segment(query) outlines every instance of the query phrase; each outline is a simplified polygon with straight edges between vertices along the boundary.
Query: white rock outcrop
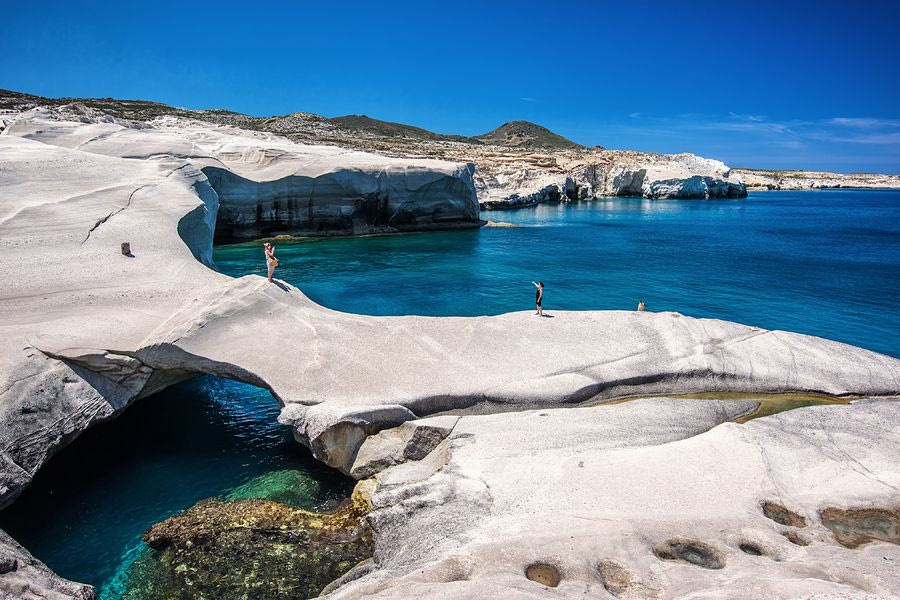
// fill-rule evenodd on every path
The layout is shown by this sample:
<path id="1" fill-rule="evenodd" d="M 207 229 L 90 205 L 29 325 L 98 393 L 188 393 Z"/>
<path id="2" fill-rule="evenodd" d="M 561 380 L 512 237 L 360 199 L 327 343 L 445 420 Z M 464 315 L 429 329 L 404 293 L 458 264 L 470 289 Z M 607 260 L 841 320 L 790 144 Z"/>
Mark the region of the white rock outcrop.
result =
<path id="1" fill-rule="evenodd" d="M 655 398 L 604 406 L 459 417 L 448 436 L 424 459 L 380 470 L 370 518 L 376 530 L 376 568 L 337 589 L 330 598 L 587 598 L 799 598 L 886 599 L 900 596 L 900 510 L 898 505 L 900 438 L 899 400 L 861 400 L 846 406 L 810 407 L 738 424 L 729 421 L 748 408 L 745 402 Z M 839 542 L 834 531 L 873 535 L 869 543 L 852 548 Z M 792 524 L 770 506 L 796 519 Z"/>
<path id="2" fill-rule="evenodd" d="M 639 196 L 656 199 L 680 199 L 739 198 L 747 196 L 746 187 L 740 177 L 731 177 L 731 170 L 721 161 L 706 159 L 690 154 L 678 154 L 646 164 L 618 164 L 611 169 L 602 184 L 603 195 L 614 196 Z"/>
<path id="3" fill-rule="evenodd" d="M 760 528 L 748 515 L 750 499 L 767 495 L 772 479 L 764 461 L 753 461 L 744 430 L 727 424 L 697 436 L 748 407 L 740 404 L 655 401 L 636 418 L 631 408 L 566 408 L 588 400 L 638 394 L 667 394 L 704 391 L 807 392 L 885 396 L 900 393 L 900 360 L 814 337 L 668 313 L 556 312 L 553 319 L 538 319 L 528 312 L 473 318 L 367 317 L 336 312 L 314 304 L 293 286 L 252 275 L 234 280 L 210 269 L 215 223 L 224 203 L 205 172 L 212 166 L 258 182 L 342 171 L 341 151 L 322 150 L 322 155 L 267 135 L 172 121 L 138 129 L 111 123 L 60 121 L 32 113 L 12 120 L 0 137 L 0 360 L 0 507 L 12 501 L 49 457 L 94 423 L 114 417 L 134 401 L 189 376 L 208 372 L 270 388 L 283 405 L 281 417 L 323 462 L 362 477 L 378 471 L 379 550 L 372 574 L 335 593 L 403 594 L 406 588 L 466 596 L 476 583 L 437 586 L 437 577 L 478 582 L 485 594 L 532 594 L 533 584 L 519 574 L 520 563 L 538 546 L 565 562 L 564 546 L 588 513 L 567 509 L 561 488 L 582 506 L 592 494 L 618 511 L 589 535 L 626 541 L 612 558 L 652 589 L 677 590 L 696 567 L 670 566 L 654 576 L 643 557 L 627 563 L 625 552 L 647 550 L 640 535 L 680 531 L 678 523 L 700 522 L 683 531 L 721 543 L 726 516 Z M 784 447 L 784 461 L 796 462 L 801 474 L 789 481 L 787 467 L 776 467 L 777 487 L 793 494 L 820 475 L 827 481 L 821 501 L 848 508 L 885 499 L 874 483 L 846 488 L 856 479 L 834 479 L 838 465 L 896 487 L 894 442 L 873 448 L 874 423 L 882 418 L 885 438 L 897 424 L 892 403 L 859 403 L 840 413 L 802 412 L 810 421 L 806 438 L 846 449 L 846 457 L 823 463 L 794 432 L 803 419 L 773 420 L 761 440 Z M 691 481 L 712 491 L 721 468 L 726 492 L 741 472 L 752 489 L 739 488 L 734 511 L 709 514 L 699 500 L 655 509 L 646 527 L 624 503 L 636 495 L 637 475 L 623 472 L 643 459 L 666 466 L 677 457 L 685 482 L 670 481 L 664 468 L 646 472 L 656 480 L 651 497 L 663 502 L 667 484 L 678 498 Z M 847 589 L 889 590 L 873 563 L 876 552 L 865 548 L 844 559 L 831 548 L 809 550 L 804 563 L 827 579 L 861 559 L 865 576 L 841 580 Z M 416 163 L 407 169 L 385 159 L 348 153 L 349 164 L 400 172 L 411 190 L 430 185 L 433 171 L 467 169 L 464 165 Z M 453 520 L 463 504 L 506 545 L 508 554 L 479 571 L 465 565 L 494 555 L 496 544 L 480 555 L 471 532 Z M 394 545 L 416 532 L 416 523 L 431 523 L 447 532 L 442 540 L 422 535 L 419 560 Z M 545 515 L 561 510 L 551 535 L 523 526 L 528 505 Z M 765 582 L 795 587 L 799 571 L 765 563 Z M 588 569 L 560 562 L 564 577 L 561 592 L 585 590 L 577 574 Z M 741 566 L 703 584 L 731 589 L 725 575 L 751 573 L 751 566 L 727 554 L 725 562 Z M 609 417 L 643 441 L 636 446 L 601 424 Z M 559 485 L 551 490 L 534 473 L 545 457 Z M 593 451 L 605 462 L 581 469 L 579 455 Z M 460 570 L 448 570 L 454 548 L 464 549 Z M 535 408 L 560 409 L 493 416 L 489 413 Z M 799 510 L 812 511 L 813 501 L 797 493 Z M 714 507 L 727 503 L 721 492 L 708 492 Z M 625 477 L 629 486 L 616 493 L 617 480 L 602 473 Z M 448 512 L 435 512 L 431 499 L 439 499 Z M 120 253 L 123 241 L 131 243 L 131 256 Z M 509 442 L 497 441 L 500 429 L 509 434 Z M 616 464 L 619 451 L 633 454 Z M 427 575 L 409 575 L 421 566 Z M 665 513 L 672 528 L 661 525 Z"/>
<path id="4" fill-rule="evenodd" d="M 741 177 L 737 176 L 721 161 L 707 159 L 690 154 L 665 155 L 630 152 L 598 151 L 595 156 L 579 154 L 570 157 L 564 154 L 550 162 L 540 156 L 529 157 L 533 164 L 521 165 L 528 157 L 519 157 L 518 161 L 489 157 L 479 160 L 475 180 L 481 206 L 485 209 L 514 208 L 548 202 L 589 199 L 595 197 L 628 196 L 656 199 L 692 199 L 741 198 L 747 195 L 746 186 Z M 483 172 L 486 166 L 492 175 Z"/>
<path id="5" fill-rule="evenodd" d="M 474 165 L 427 159 L 399 159 L 329 146 L 297 144 L 271 134 L 247 131 L 172 117 L 161 117 L 149 124 L 123 124 L 110 117 L 84 117 L 88 122 L 72 121 L 71 110 L 34 109 L 16 117 L 8 126 L 6 134 L 91 153 L 133 159 L 167 157 L 186 160 L 203 171 L 219 199 L 217 236 L 224 241 L 282 235 L 341 235 L 481 226 L 473 178 Z"/>

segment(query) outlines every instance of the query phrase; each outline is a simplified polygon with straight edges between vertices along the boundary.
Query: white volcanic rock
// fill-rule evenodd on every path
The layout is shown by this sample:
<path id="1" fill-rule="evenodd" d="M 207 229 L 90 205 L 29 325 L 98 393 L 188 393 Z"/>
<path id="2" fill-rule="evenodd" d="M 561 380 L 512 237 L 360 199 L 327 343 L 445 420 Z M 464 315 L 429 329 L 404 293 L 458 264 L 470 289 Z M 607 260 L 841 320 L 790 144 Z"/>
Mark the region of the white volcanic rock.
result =
<path id="1" fill-rule="evenodd" d="M 60 578 L 0 529 L 0 600 L 93 600 L 96 596 L 92 586 L 73 582 Z"/>
<path id="2" fill-rule="evenodd" d="M 870 517 L 868 533 L 894 528 L 895 544 L 876 542 L 852 549 L 840 545 L 819 515 L 827 509 L 898 508 L 900 434 L 899 400 L 859 401 L 847 406 L 810 407 L 751 421 L 744 425 L 726 422 L 748 408 L 743 402 L 655 398 L 607 406 L 460 417 L 447 438 L 428 457 L 380 471 L 370 519 L 376 529 L 375 569 L 335 590 L 330 598 L 585 598 L 892 598 L 900 595 L 899 511 L 893 526 Z M 799 514 L 808 524 L 800 528 L 780 524 L 764 515 L 763 502 L 773 502 Z M 553 590 L 525 577 L 529 565 L 550 565 L 562 579 Z"/>
<path id="3" fill-rule="evenodd" d="M 481 224 L 472 175 L 473 165 L 428 159 L 398 159 L 334 147 L 297 144 L 272 134 L 251 132 L 166 116 L 138 127 L 112 122 L 60 121 L 70 113 L 38 109 L 23 114 L 8 126 L 6 134 L 91 153 L 124 158 L 145 159 L 164 157 L 184 159 L 204 171 L 219 198 L 218 231 L 222 239 L 253 238 L 285 234 L 302 235 L 354 234 L 459 227 L 476 227 Z"/>
<path id="4" fill-rule="evenodd" d="M 609 171 L 602 188 L 604 196 L 639 196 L 658 199 L 673 198 L 738 198 L 746 196 L 746 188 L 741 178 L 732 178 L 730 169 L 720 161 L 705 159 L 689 153 L 662 157 L 657 155 L 656 160 L 647 164 L 618 164 Z"/>
<path id="5" fill-rule="evenodd" d="M 483 406 L 556 406 L 600 396 L 721 390 L 769 392 L 812 391 L 834 394 L 888 395 L 900 391 L 900 361 L 838 343 L 785 332 L 772 332 L 720 321 L 688 318 L 675 313 L 597 312 L 554 312 L 554 319 L 540 319 L 528 312 L 476 318 L 363 317 L 322 310 L 293 289 L 268 288 L 255 277 L 235 281 L 226 296 L 199 318 L 193 312 L 170 321 L 168 331 L 157 332 L 156 342 L 164 351 L 152 347 L 137 350 L 135 356 L 154 369 L 171 368 L 156 355 L 168 352 L 168 343 L 221 364 L 237 364 L 268 383 L 286 405 L 281 416 L 322 461 L 349 472 L 356 449 L 367 435 L 412 418 L 445 410 Z M 271 369 L 266 349 L 268 339 L 284 339 L 279 350 L 294 368 L 285 370 Z"/>
<path id="6" fill-rule="evenodd" d="M 676 198 L 740 198 L 746 196 L 746 187 L 741 177 L 733 176 L 730 169 L 722 162 L 689 154 L 665 155 L 630 152 L 601 151 L 594 156 L 575 155 L 568 161 L 556 160 L 548 162 L 546 157 L 532 156 L 532 163 L 523 168 L 518 161 L 490 157 L 479 160 L 479 168 L 475 180 L 481 206 L 486 209 L 510 208 L 564 200 L 563 189 L 573 199 L 585 199 L 596 196 L 631 196 L 657 199 Z M 490 176 L 484 173 L 484 164 L 489 164 Z"/>
<path id="7" fill-rule="evenodd" d="M 221 200 L 201 168 L 215 167 L 259 181 L 337 173 L 341 154 L 311 154 L 266 135 L 164 121 L 144 130 L 113 123 L 73 123 L 29 115 L 13 120 L 0 137 L 0 297 L 0 483 L 0 506 L 10 503 L 50 456 L 95 422 L 113 417 L 135 400 L 198 372 L 222 375 L 270 388 L 283 405 L 281 418 L 326 463 L 361 475 L 397 463 L 378 477 L 427 478 L 456 445 L 492 439 L 484 429 L 526 418 L 507 414 L 476 422 L 439 412 L 489 412 L 563 406 L 592 399 L 634 394 L 709 391 L 816 391 L 834 394 L 887 395 L 900 393 L 900 361 L 857 348 L 812 337 L 666 313 L 602 312 L 556 312 L 553 319 L 540 319 L 527 312 L 476 318 L 368 317 L 339 313 L 314 304 L 294 287 L 254 276 L 232 279 L 211 270 L 211 245 Z M 737 406 L 716 405 L 714 420 L 701 408 L 662 405 L 643 420 L 642 429 L 665 424 L 665 440 L 729 419 Z M 433 182 L 419 165 L 401 176 L 413 190 Z M 547 414 L 593 424 L 592 413 L 565 409 Z M 710 463 L 688 452 L 683 462 L 702 473 Z M 370 170 L 383 159 L 351 155 L 352 163 Z M 510 454 L 496 454 L 498 470 L 507 457 L 516 466 L 519 449 L 510 444 Z M 570 426 L 575 446 L 596 434 Z M 458 454 L 460 469 L 480 469 L 477 459 Z M 378 433 L 427 415 L 437 415 L 394 432 Z M 483 589 L 508 589 L 506 564 L 500 581 Z M 485 488 L 474 485 L 473 516 Z M 122 256 L 120 243 L 130 242 L 133 256 Z M 881 462 L 866 466 L 880 477 Z M 773 581 L 781 581 L 785 571 L 772 571 Z M 574 531 L 569 521 L 559 531 Z"/>

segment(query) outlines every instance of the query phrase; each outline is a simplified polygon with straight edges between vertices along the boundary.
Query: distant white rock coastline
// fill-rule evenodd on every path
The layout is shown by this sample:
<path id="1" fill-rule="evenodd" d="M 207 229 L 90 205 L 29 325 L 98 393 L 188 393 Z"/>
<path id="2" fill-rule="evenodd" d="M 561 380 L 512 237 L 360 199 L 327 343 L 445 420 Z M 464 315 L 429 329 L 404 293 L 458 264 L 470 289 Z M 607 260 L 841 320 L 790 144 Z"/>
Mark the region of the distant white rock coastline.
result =
<path id="1" fill-rule="evenodd" d="M 853 188 L 860 189 L 900 189 L 900 175 L 860 173 L 842 174 L 816 171 L 790 170 L 734 169 L 733 172 L 739 175 L 746 183 L 748 190 L 807 190 Z"/>
<path id="2" fill-rule="evenodd" d="M 668 155 L 602 151 L 593 155 L 573 157 L 569 162 L 559 161 L 554 163 L 553 168 L 523 167 L 516 165 L 491 165 L 492 176 L 486 176 L 481 169 L 476 174 L 476 186 L 479 192 L 479 202 L 483 209 L 517 208 L 542 203 L 592 199 L 596 197 L 624 196 L 657 199 L 696 199 L 741 198 L 747 195 L 746 186 L 740 177 L 735 177 L 725 163 L 688 154 Z"/>

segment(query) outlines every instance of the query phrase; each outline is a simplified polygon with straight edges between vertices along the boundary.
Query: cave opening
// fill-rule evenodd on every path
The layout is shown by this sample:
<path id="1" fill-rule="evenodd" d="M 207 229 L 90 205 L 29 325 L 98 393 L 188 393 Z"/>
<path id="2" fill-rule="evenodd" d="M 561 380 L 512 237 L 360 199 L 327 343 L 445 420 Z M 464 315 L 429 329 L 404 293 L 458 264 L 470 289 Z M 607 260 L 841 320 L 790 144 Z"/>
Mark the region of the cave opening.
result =
<path id="1" fill-rule="evenodd" d="M 134 597 L 129 581 L 131 565 L 149 551 L 140 536 L 151 526 L 207 498 L 267 498 L 286 505 L 319 512 L 335 510 L 351 493 L 354 481 L 314 459 L 309 451 L 294 440 L 289 427 L 278 423 L 279 402 L 265 389 L 223 378 L 200 375 L 138 401 L 113 420 L 92 427 L 46 463 L 19 498 L 0 513 L 0 527 L 63 578 L 94 585 L 101 600 L 115 600 Z"/>

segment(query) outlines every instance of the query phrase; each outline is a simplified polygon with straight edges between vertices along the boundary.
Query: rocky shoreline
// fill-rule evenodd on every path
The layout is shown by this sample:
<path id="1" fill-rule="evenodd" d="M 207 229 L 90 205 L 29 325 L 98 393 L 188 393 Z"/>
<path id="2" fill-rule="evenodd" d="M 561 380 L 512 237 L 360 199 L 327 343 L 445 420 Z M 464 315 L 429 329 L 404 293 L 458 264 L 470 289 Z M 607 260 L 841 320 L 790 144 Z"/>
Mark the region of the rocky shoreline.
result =
<path id="1" fill-rule="evenodd" d="M 791 171 L 779 170 L 744 169 L 734 169 L 734 172 L 744 180 L 748 190 L 805 190 L 828 189 L 900 189 L 900 175 L 867 174 L 865 173 L 841 174 L 825 172 L 795 170 Z"/>
<path id="2" fill-rule="evenodd" d="M 302 212 L 268 195 L 275 182 L 324 182 L 322 208 L 334 206 L 334 184 L 361 194 L 388 192 L 415 221 L 430 224 L 450 209 L 477 216 L 477 179 L 466 163 L 396 158 L 292 142 L 269 133 L 246 131 L 169 116 L 145 126 L 73 116 L 69 109 L 35 109 L 8 121 L 0 137 L 0 269 L 5 279 L 0 312 L 0 507 L 10 504 L 49 458 L 96 422 L 112 419 L 135 401 L 198 373 L 227 377 L 270 389 L 283 407 L 279 418 L 323 462 L 374 485 L 366 521 L 373 531 L 374 558 L 326 589 L 332 598 L 471 597 L 542 598 L 552 586 L 559 597 L 673 597 L 713 592 L 755 598 L 837 594 L 848 599 L 900 595 L 900 548 L 894 539 L 900 441 L 893 433 L 900 424 L 900 360 L 815 337 L 669 313 L 610 311 L 558 312 L 553 319 L 536 319 L 529 312 L 471 318 L 371 317 L 334 312 L 311 301 L 296 287 L 255 276 L 232 279 L 212 270 L 212 245 L 222 211 L 237 211 L 224 221 L 254 227 L 302 217 Z M 0 597 L 91 598 L 91 589 L 56 578 L 5 536 L 0 539 Z M 697 400 L 667 397 L 678 393 L 796 393 L 859 397 L 846 405 L 814 406 L 734 424 L 755 405 L 726 397 Z M 223 169 L 243 179 L 251 201 L 211 181 Z M 766 502 L 803 517 L 805 528 L 766 516 Z M 636 394 L 663 397 L 599 406 L 579 406 Z M 347 209 L 352 222 L 370 226 L 364 204 Z M 257 508 L 285 512 L 270 505 L 239 504 L 241 519 Z M 638 181 L 622 172 L 622 185 L 637 190 Z"/>

